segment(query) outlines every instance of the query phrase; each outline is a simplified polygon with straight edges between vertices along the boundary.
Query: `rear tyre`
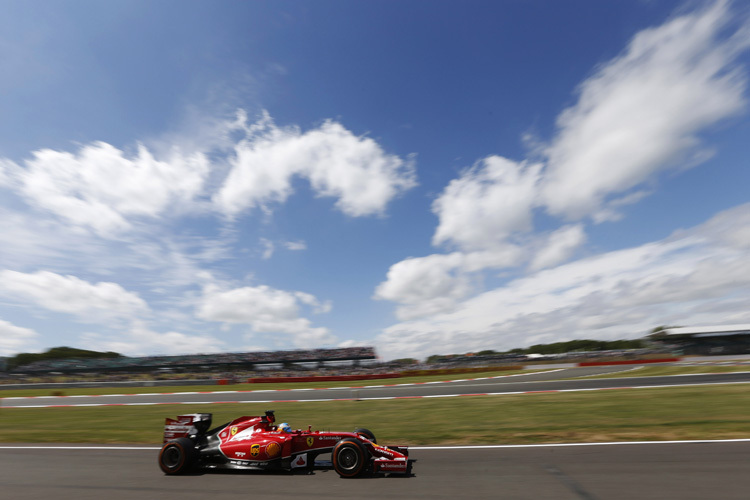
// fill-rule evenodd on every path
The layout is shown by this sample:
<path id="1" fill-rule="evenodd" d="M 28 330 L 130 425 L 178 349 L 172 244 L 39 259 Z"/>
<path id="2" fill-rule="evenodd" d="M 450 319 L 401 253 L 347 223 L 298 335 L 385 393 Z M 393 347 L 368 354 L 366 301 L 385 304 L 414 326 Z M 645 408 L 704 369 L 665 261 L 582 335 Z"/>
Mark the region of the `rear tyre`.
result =
<path id="1" fill-rule="evenodd" d="M 159 466 L 164 473 L 170 475 L 181 474 L 191 469 L 197 463 L 198 453 L 194 446 L 193 442 L 187 438 L 180 438 L 171 441 L 163 446 L 159 454 Z"/>
<path id="2" fill-rule="evenodd" d="M 335 471 L 343 478 L 351 478 L 359 476 L 366 470 L 366 466 L 369 460 L 369 454 L 361 443 L 353 439 L 344 439 L 337 443 L 332 453 L 333 465 Z"/>
<path id="3" fill-rule="evenodd" d="M 377 445 L 377 441 L 373 433 L 373 432 L 368 429 L 364 428 L 358 428 L 354 430 L 354 434 L 355 433 L 364 437 Z"/>

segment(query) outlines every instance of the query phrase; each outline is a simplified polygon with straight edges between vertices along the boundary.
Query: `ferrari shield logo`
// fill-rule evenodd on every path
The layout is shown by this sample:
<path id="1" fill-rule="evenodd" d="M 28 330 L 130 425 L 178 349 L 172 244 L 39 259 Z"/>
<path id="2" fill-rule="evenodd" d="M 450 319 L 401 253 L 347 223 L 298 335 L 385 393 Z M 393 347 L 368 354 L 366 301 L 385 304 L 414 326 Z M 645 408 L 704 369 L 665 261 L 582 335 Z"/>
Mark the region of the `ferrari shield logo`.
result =
<path id="1" fill-rule="evenodd" d="M 237 433 L 238 429 L 236 426 L 233 426 L 231 429 L 231 435 L 233 436 Z"/>
<path id="2" fill-rule="evenodd" d="M 308 446 L 311 447 L 313 446 L 314 442 L 314 437 L 308 437 L 306 441 Z"/>
<path id="3" fill-rule="evenodd" d="M 256 457 L 259 455 L 260 449 L 260 445 L 258 444 L 252 444 L 251 447 L 250 452 L 251 456 Z"/>

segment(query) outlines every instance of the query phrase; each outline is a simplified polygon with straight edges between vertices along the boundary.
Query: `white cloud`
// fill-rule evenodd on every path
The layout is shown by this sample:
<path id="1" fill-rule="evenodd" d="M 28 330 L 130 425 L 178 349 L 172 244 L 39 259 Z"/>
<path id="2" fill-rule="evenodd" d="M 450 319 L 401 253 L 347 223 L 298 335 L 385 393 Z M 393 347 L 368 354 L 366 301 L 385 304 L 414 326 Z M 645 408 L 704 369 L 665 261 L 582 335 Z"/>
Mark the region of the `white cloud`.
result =
<path id="1" fill-rule="evenodd" d="M 13 267 L 22 268 L 40 261 L 51 262 L 70 257 L 71 249 L 86 250 L 88 241 L 78 235 L 71 234 L 58 224 L 54 224 L 44 218 L 34 217 L 29 214 L 6 209 L 0 205 L 0 219 L 2 223 L 3 242 L 0 246 L 0 261 L 7 267 Z M 60 241 L 66 241 L 65 249 L 61 248 Z"/>
<path id="2" fill-rule="evenodd" d="M 207 159 L 201 154 L 183 156 L 176 149 L 166 161 L 157 160 L 144 146 L 139 146 L 137 154 L 130 158 L 122 151 L 106 143 L 98 142 L 83 147 L 75 154 L 44 149 L 34 152 L 33 159 L 25 161 L 25 168 L 4 169 L 14 176 L 13 180 L 19 191 L 32 205 L 51 212 L 76 226 L 94 229 L 98 234 L 107 235 L 130 229 L 132 217 L 157 217 L 169 207 L 184 205 L 191 201 L 201 190 L 209 169 Z"/>
<path id="3" fill-rule="evenodd" d="M 41 216 L 37 213 L 17 209 L 11 197 L 5 198 L 0 193 L 0 218 L 4 242 L 0 246 L 0 261 L 6 269 L 25 269 L 43 267 L 38 264 L 43 261 L 45 269 L 63 274 L 79 275 L 83 273 L 100 276 L 106 281 L 118 281 L 117 276 L 123 272 L 130 276 L 134 273 L 143 273 L 141 283 L 147 283 L 153 290 L 194 284 L 197 272 L 202 268 L 228 258 L 236 242 L 236 232 L 224 231 L 217 237 L 200 237 L 190 234 L 182 235 L 174 233 L 173 226 L 156 225 L 152 226 L 144 224 L 132 233 L 102 238 L 91 232 L 78 230 L 54 218 Z"/>
<path id="4" fill-rule="evenodd" d="M 300 316 L 301 304 L 311 307 L 314 313 L 323 313 L 331 310 L 330 303 L 322 303 L 312 295 L 302 292 L 291 292 L 275 289 L 264 285 L 231 289 L 226 289 L 216 284 L 209 284 L 204 287 L 203 294 L 198 307 L 197 316 L 202 319 L 226 323 L 249 325 L 255 333 L 278 333 L 290 335 L 296 347 L 310 347 L 332 342 L 336 339 L 325 327 L 313 327 L 310 320 Z"/>
<path id="5" fill-rule="evenodd" d="M 544 247 L 539 250 L 530 265 L 530 270 L 537 270 L 553 266 L 565 261 L 585 242 L 586 236 L 582 225 L 578 224 L 563 227 L 551 233 Z"/>
<path id="6" fill-rule="evenodd" d="M 275 246 L 273 242 L 265 238 L 261 238 L 260 241 L 262 248 L 263 246 L 263 250 L 262 259 L 266 260 L 270 259 L 273 255 L 275 250 Z"/>
<path id="7" fill-rule="evenodd" d="M 547 150 L 548 162 L 541 188 L 541 202 L 551 214 L 573 219 L 594 216 L 607 202 L 610 195 L 625 192 L 640 185 L 666 169 L 696 162 L 688 156 L 695 153 L 699 143 L 698 133 L 707 127 L 745 109 L 746 76 L 733 64 L 741 49 L 745 49 L 750 41 L 750 33 L 746 29 L 727 39 L 720 38 L 731 16 L 726 2 L 719 1 L 708 9 L 676 18 L 659 27 L 645 30 L 635 36 L 624 53 L 601 67 L 579 87 L 579 101 L 559 115 L 557 136 Z"/>
<path id="8" fill-rule="evenodd" d="M 92 284 L 73 276 L 64 276 L 46 271 L 40 271 L 29 274 L 8 270 L 0 271 L 0 292 L 14 300 L 29 300 L 48 310 L 74 315 L 81 321 L 99 321 L 118 318 L 127 319 L 147 313 L 149 309 L 146 303 L 137 294 L 127 291 L 116 283 L 104 282 Z"/>
<path id="9" fill-rule="evenodd" d="M 274 255 L 276 248 L 276 243 L 266 238 L 261 238 L 260 243 L 263 249 L 262 258 L 266 260 L 270 259 Z M 292 251 L 297 251 L 306 250 L 307 247 L 305 241 L 282 241 L 278 243 L 287 250 Z"/>
<path id="10" fill-rule="evenodd" d="M 701 235 L 706 238 L 726 247 L 739 250 L 750 251 L 750 204 L 748 205 L 742 205 L 734 209 L 725 211 L 718 214 L 701 227 Z"/>
<path id="11" fill-rule="evenodd" d="M 311 307 L 314 313 L 318 314 L 327 313 L 332 310 L 332 305 L 330 301 L 320 302 L 314 295 L 303 292 L 292 292 L 298 301 Z"/>
<path id="12" fill-rule="evenodd" d="M 433 211 L 439 216 L 439 224 L 433 237 L 433 244 L 453 243 L 464 249 L 485 249 L 505 245 L 508 237 L 515 233 L 532 230 L 532 210 L 535 202 L 536 188 L 542 165 L 536 164 L 517 163 L 498 156 L 492 156 L 484 159 L 471 168 L 463 172 L 459 178 L 451 181 L 442 194 L 433 202 Z"/>
<path id="13" fill-rule="evenodd" d="M 506 267 L 519 260 L 520 252 L 515 247 L 506 247 L 499 250 L 466 253 L 456 252 L 449 254 L 435 254 L 425 257 L 406 259 L 391 266 L 387 274 L 387 279 L 375 289 L 374 299 L 398 302 L 400 306 L 397 310 L 397 318 L 405 320 L 442 312 L 453 309 L 459 301 L 477 290 L 476 276 L 471 274 L 487 268 L 499 268 Z"/>
<path id="14" fill-rule="evenodd" d="M 288 241 L 283 243 L 284 247 L 289 250 L 292 251 L 299 251 L 306 250 L 307 246 L 305 242 L 303 241 Z"/>
<path id="15" fill-rule="evenodd" d="M 377 340 L 386 358 L 408 356 L 426 357 L 438 344 L 441 352 L 464 352 L 488 348 L 507 349 L 538 343 L 580 338 L 614 339 L 640 336 L 659 324 L 702 324 L 741 323 L 750 321 L 750 309 L 737 305 L 750 303 L 750 262 L 747 257 L 750 205 L 743 205 L 718 215 L 703 225 L 658 242 L 588 258 L 537 273 L 463 301 L 450 311 L 419 320 L 402 322 L 387 328 Z"/>
<path id="16" fill-rule="evenodd" d="M 699 133 L 719 121 L 744 110 L 746 81 L 744 70 L 736 64 L 737 56 L 750 45 L 750 28 L 745 24 L 727 37 L 726 29 L 731 16 L 726 2 L 717 2 L 707 9 L 676 18 L 663 25 L 637 33 L 623 54 L 598 68 L 594 74 L 580 85 L 578 102 L 559 115 L 556 135 L 543 152 L 543 163 L 517 162 L 495 155 L 483 159 L 449 183 L 431 207 L 440 220 L 432 239 L 433 245 L 450 245 L 459 251 L 449 254 L 407 259 L 390 267 L 387 280 L 377 288 L 375 297 L 400 303 L 397 314 L 401 320 L 452 309 L 458 301 L 476 292 L 480 271 L 527 263 L 532 271 L 555 266 L 570 258 L 587 239 L 581 223 L 553 229 L 543 244 L 544 236 L 535 234 L 534 220 L 542 209 L 559 218 L 578 221 L 589 218 L 596 224 L 621 219 L 620 207 L 637 202 L 654 190 L 652 184 L 660 172 L 670 168 L 693 166 L 708 156 L 699 149 Z M 516 258 L 473 259 L 468 256 L 479 251 L 486 255 L 515 250 Z M 525 140 L 541 151 L 528 133 Z M 472 270 L 465 264 L 473 260 Z"/>
<path id="17" fill-rule="evenodd" d="M 459 301 L 479 290 L 482 277 L 477 274 L 486 269 L 498 269 L 519 264 L 524 258 L 520 246 L 512 242 L 515 233 L 532 231 L 534 196 L 541 166 L 515 162 L 498 156 L 492 156 L 484 159 L 462 173 L 460 177 L 452 181 L 434 202 L 432 208 L 439 218 L 439 224 L 433 237 L 433 245 L 448 244 L 456 246 L 461 250 L 447 254 L 435 254 L 424 257 L 408 258 L 391 266 L 387 274 L 387 279 L 376 288 L 374 298 L 400 303 L 396 313 L 399 319 L 406 320 L 452 310 Z"/>
<path id="18" fill-rule="evenodd" d="M 259 207 L 269 211 L 271 204 L 285 201 L 292 192 L 292 179 L 296 176 L 307 179 L 317 195 L 337 198 L 336 207 L 347 215 L 354 216 L 381 214 L 391 199 L 416 185 L 412 162 L 384 152 L 374 140 L 366 137 L 357 137 L 337 122 L 327 121 L 317 128 L 303 133 L 296 127 L 279 128 L 275 125 L 266 112 L 258 122 L 247 127 L 248 137 L 235 146 L 235 156 L 229 160 L 233 167 L 222 188 L 214 197 L 217 207 L 231 217 L 245 210 Z"/>
<path id="19" fill-rule="evenodd" d="M 452 308 L 456 301 L 466 297 L 473 289 L 470 279 L 465 273 L 461 273 L 462 255 L 458 253 L 444 255 L 434 255 L 418 258 L 410 258 L 394 264 L 388 271 L 387 280 L 376 288 L 374 298 L 401 303 L 396 315 L 402 320 L 435 313 Z"/>
<path id="20" fill-rule="evenodd" d="M 620 208 L 628 205 L 635 204 L 651 194 L 651 191 L 639 190 L 628 194 L 622 197 L 613 199 L 607 203 L 607 206 L 599 209 L 596 213 L 592 214 L 592 221 L 596 224 L 607 222 L 615 222 L 624 218 Z"/>
<path id="21" fill-rule="evenodd" d="M 32 350 L 36 345 L 39 334 L 33 330 L 26 328 L 16 326 L 4 320 L 0 320 L 0 355 L 7 356 L 20 352 Z"/>
<path id="22" fill-rule="evenodd" d="M 746 76 L 735 60 L 750 44 L 750 30 L 745 27 L 728 38 L 721 35 L 730 18 L 726 2 L 718 2 L 709 9 L 676 18 L 659 27 L 645 30 L 635 36 L 623 54 L 603 65 L 580 85 L 578 103 L 559 114 L 557 134 L 545 151 L 546 163 L 515 162 L 498 156 L 486 157 L 451 182 L 432 205 L 440 221 L 433 237 L 433 245 L 452 243 L 464 250 L 493 248 L 532 231 L 534 210 L 543 207 L 553 215 L 575 220 L 591 217 L 595 222 L 618 220 L 618 207 L 639 201 L 648 191 L 629 192 L 669 168 L 691 166 L 707 158 L 706 152 L 698 150 L 698 133 L 721 120 L 744 111 Z"/>
<path id="23" fill-rule="evenodd" d="M 11 161 L 6 159 L 0 158 L 0 187 L 14 187 L 17 181 L 18 176 L 20 171 L 19 167 L 15 163 Z"/>
<path id="24" fill-rule="evenodd" d="M 136 220 L 153 219 L 177 212 L 204 210 L 203 194 L 213 194 L 214 205 L 223 213 L 233 216 L 244 210 L 259 207 L 268 210 L 271 203 L 284 201 L 291 194 L 293 177 L 306 178 L 317 195 L 337 198 L 336 207 L 349 216 L 379 215 L 393 198 L 416 185 L 413 160 L 387 154 L 372 138 L 355 136 L 338 123 L 330 121 L 304 133 L 295 127 L 280 128 L 275 125 L 267 113 L 255 124 L 248 125 L 244 111 L 239 111 L 236 120 L 212 123 L 208 140 L 189 141 L 184 145 L 194 152 L 185 155 L 179 148 L 156 144 L 160 158 L 141 143 L 132 155 L 106 143 L 98 142 L 82 146 L 76 153 L 46 149 L 38 150 L 21 165 L 0 157 L 0 186 L 22 196 L 30 206 L 51 213 L 78 228 L 91 229 L 100 236 L 111 237 L 132 229 Z M 245 134 L 244 138 L 237 141 L 236 134 Z M 215 161 L 213 165 L 207 160 L 210 154 Z"/>

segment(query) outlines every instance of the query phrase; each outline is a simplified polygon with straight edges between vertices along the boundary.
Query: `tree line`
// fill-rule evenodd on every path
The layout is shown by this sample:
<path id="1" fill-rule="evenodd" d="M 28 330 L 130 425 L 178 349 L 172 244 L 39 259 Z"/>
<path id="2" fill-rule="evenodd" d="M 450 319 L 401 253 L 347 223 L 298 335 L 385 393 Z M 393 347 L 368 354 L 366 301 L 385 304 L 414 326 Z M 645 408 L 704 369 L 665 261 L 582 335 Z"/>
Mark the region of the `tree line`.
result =
<path id="1" fill-rule="evenodd" d="M 573 352 L 588 352 L 647 348 L 647 344 L 643 339 L 607 341 L 586 339 L 576 340 L 546 344 L 539 344 L 533 345 L 527 348 L 518 348 L 507 351 L 482 350 L 472 354 L 476 356 L 511 355 L 518 355 L 537 354 L 546 355 L 561 354 Z M 460 355 L 433 355 L 427 358 L 427 362 L 437 362 L 448 357 L 457 356 L 466 356 L 462 354 Z"/>
<path id="2" fill-rule="evenodd" d="M 54 347 L 42 353 L 20 353 L 7 359 L 7 368 L 11 370 L 19 366 L 23 366 L 38 361 L 64 359 L 79 359 L 102 358 L 117 358 L 124 357 L 120 354 L 115 352 L 102 352 L 66 347 Z"/>

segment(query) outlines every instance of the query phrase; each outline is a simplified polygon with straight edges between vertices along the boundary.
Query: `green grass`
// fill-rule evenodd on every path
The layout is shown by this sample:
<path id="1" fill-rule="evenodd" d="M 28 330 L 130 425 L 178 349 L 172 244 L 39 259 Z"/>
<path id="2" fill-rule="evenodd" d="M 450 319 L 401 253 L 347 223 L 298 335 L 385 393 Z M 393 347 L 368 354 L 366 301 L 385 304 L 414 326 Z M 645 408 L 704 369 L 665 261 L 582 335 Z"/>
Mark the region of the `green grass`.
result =
<path id="1" fill-rule="evenodd" d="M 63 395 L 71 396 L 76 395 L 129 394 L 181 392 L 230 391 L 284 390 L 308 388 L 321 388 L 346 387 L 391 384 L 422 383 L 438 381 L 512 375 L 526 373 L 532 373 L 549 370 L 513 370 L 509 371 L 492 371 L 477 373 L 427 375 L 385 379 L 352 381 L 277 383 L 251 383 L 227 385 L 166 386 L 132 387 L 67 388 L 51 389 L 3 389 L 0 384 L 0 397 L 21 397 Z"/>
<path id="2" fill-rule="evenodd" d="M 279 403 L 272 405 L 279 419 L 291 423 L 292 427 L 347 431 L 360 426 L 370 428 L 383 444 L 496 444 L 740 438 L 750 437 L 750 383 L 704 387 L 633 389 L 587 392 L 373 401 L 349 401 L 302 403 Z M 164 418 L 184 413 L 211 412 L 217 425 L 242 415 L 262 414 L 269 404 L 219 404 L 215 405 L 183 405 L 18 409 L 0 408 L 0 442 L 135 443 L 157 444 L 161 442 Z"/>
<path id="3" fill-rule="evenodd" d="M 659 376 L 722 373 L 743 372 L 750 371 L 750 365 L 709 365 L 683 366 L 668 365 L 664 366 L 646 366 L 642 368 L 615 373 L 584 377 L 593 379 L 610 378 L 627 378 L 636 377 Z"/>

